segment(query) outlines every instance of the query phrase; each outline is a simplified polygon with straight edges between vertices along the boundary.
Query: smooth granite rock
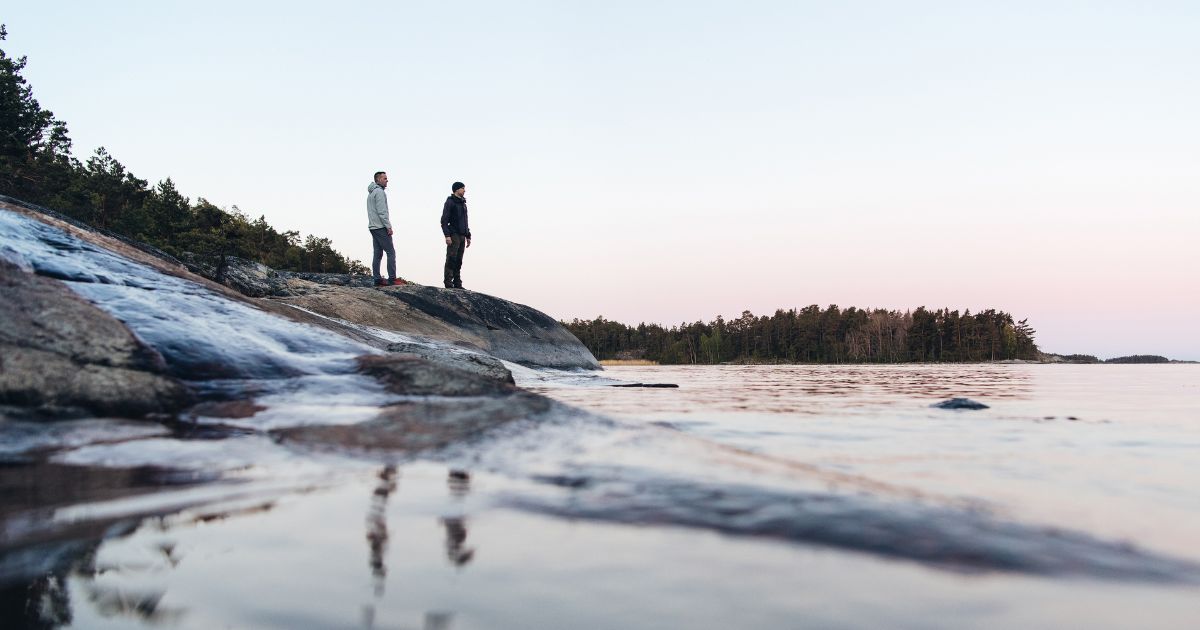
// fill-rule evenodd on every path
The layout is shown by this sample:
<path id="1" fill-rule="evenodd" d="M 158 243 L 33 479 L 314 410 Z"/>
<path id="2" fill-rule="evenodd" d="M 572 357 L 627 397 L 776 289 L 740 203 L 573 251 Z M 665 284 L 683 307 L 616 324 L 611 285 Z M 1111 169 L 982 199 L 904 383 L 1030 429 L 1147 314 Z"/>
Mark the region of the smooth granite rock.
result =
<path id="1" fill-rule="evenodd" d="M 190 271 L 231 288 L 248 297 L 258 298 L 262 297 L 290 295 L 286 279 L 273 269 L 261 263 L 232 256 L 225 257 L 224 265 L 214 264 L 190 253 L 186 253 L 181 256 L 185 264 Z"/>
<path id="2" fill-rule="evenodd" d="M 360 372 L 376 378 L 394 393 L 405 395 L 470 396 L 508 396 L 518 390 L 511 382 L 431 361 L 413 355 L 391 354 L 387 355 L 366 355 L 357 359 Z"/>
<path id="3" fill-rule="evenodd" d="M 177 411 L 193 401 L 190 392 L 182 383 L 164 374 L 166 364 L 157 352 L 141 343 L 122 323 L 72 293 L 61 282 L 27 273 L 9 262 L 0 261 L 0 349 L 0 414 L 11 417 L 56 418 L 98 414 L 134 418 Z"/>
<path id="4" fill-rule="evenodd" d="M 553 318 L 530 307 L 478 292 L 411 285 L 367 289 L 306 283 L 306 287 L 297 286 L 298 280 L 291 280 L 293 296 L 263 301 L 295 306 L 323 316 L 357 324 L 449 342 L 501 359 L 529 366 L 568 369 L 600 369 L 600 365 L 583 344 Z"/>
<path id="5" fill-rule="evenodd" d="M 389 352 L 407 356 L 418 357 L 438 365 L 471 372 L 491 379 L 510 384 L 515 382 L 511 372 L 501 361 L 493 357 L 481 354 L 464 352 L 446 352 L 441 349 L 413 343 L 398 342 L 389 344 L 386 348 Z"/>

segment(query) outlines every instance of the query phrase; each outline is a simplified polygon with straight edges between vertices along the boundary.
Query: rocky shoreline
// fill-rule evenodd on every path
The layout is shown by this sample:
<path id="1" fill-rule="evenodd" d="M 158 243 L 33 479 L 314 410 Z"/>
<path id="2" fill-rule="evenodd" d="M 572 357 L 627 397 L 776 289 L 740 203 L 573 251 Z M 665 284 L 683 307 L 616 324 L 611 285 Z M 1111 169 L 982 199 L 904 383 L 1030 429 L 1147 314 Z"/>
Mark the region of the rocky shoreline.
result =
<path id="1" fill-rule="evenodd" d="M 518 388 L 508 366 L 586 370 L 601 369 L 590 353 L 552 318 L 529 307 L 477 292 L 417 286 L 371 287 L 368 279 L 330 274 L 287 274 L 245 261 L 230 260 L 219 283 L 195 272 L 207 270 L 23 202 L 0 198 L 0 318 L 0 426 L 6 442 L 0 461 L 0 490 L 9 498 L 0 513 L 0 585 L 22 582 L 68 563 L 94 544 L 123 521 L 103 518 L 88 526 L 24 528 L 17 524 L 42 520 L 57 507 L 217 480 L 221 474 L 201 475 L 117 459 L 100 469 L 64 465 L 56 459 L 69 450 L 155 438 L 205 440 L 250 433 L 299 451 L 330 451 L 393 460 L 474 440 L 515 421 L 534 422 L 577 412 L 547 398 Z M 347 399 L 357 421 L 322 416 L 320 398 Z M 55 480 L 92 471 L 105 483 L 58 489 Z M 275 410 L 280 387 L 317 401 Z M 286 420 L 246 429 L 245 421 L 274 413 Z M 312 408 L 312 417 L 295 419 L 289 408 Z"/>
<path id="2" fill-rule="evenodd" d="M 0 209 L 38 221 L 77 239 L 257 309 L 330 332 L 386 352 L 421 359 L 431 371 L 461 370 L 511 383 L 512 379 L 500 359 L 528 366 L 594 370 L 600 367 L 589 352 L 552 318 L 532 308 L 473 291 L 458 291 L 413 285 L 373 288 L 368 279 L 335 274 L 282 274 L 251 261 L 232 260 L 220 285 L 164 254 L 63 219 L 58 214 L 8 199 L 0 201 Z M 0 257 L 0 313 L 10 324 L 1 332 L 0 404 L 8 416 L 65 418 L 95 414 L 135 417 L 176 412 L 195 401 L 183 382 L 194 374 L 168 374 L 168 361 L 113 316 L 69 290 L 74 283 L 105 283 L 106 278 L 81 278 L 48 265 L 29 268 Z M 431 352 L 428 345 L 390 336 L 389 332 L 402 337 L 441 341 L 462 348 L 462 353 Z"/>

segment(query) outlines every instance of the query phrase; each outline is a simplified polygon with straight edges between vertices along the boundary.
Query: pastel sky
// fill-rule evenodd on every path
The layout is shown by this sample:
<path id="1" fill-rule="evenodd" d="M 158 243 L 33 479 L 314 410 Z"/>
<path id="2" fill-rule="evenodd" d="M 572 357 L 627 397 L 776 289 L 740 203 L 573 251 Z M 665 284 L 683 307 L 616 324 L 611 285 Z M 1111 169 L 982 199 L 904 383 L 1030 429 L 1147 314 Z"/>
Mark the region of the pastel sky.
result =
<path id="1" fill-rule="evenodd" d="M 330 237 L 339 251 L 370 262 L 364 199 L 372 171 L 386 169 L 402 277 L 439 285 L 443 252 L 437 216 L 452 181 L 466 182 L 474 240 L 463 269 L 465 286 L 534 306 L 556 317 L 673 323 L 816 304 L 847 307 L 1001 309 L 1030 320 L 1045 351 L 1113 356 L 1144 352 L 1200 360 L 1200 4 L 1193 2 L 1074 1 L 946 2 L 586 2 L 290 3 L 227 2 L 13 3 L 4 10 L 8 54 L 30 57 L 25 74 L 41 103 L 67 122 L 81 158 L 102 144 L 137 175 L 152 182 L 171 176 L 185 194 L 266 217 L 274 226 Z"/>

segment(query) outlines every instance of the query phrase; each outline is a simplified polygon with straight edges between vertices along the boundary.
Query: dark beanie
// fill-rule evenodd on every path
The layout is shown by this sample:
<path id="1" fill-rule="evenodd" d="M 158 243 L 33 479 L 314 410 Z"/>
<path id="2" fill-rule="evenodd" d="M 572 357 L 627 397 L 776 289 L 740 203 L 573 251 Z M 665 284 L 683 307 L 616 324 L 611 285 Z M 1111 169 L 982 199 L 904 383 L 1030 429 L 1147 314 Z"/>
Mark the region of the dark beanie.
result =
<path id="1" fill-rule="evenodd" d="M 456 191 L 461 188 L 465 188 L 465 185 L 461 182 L 456 182 L 452 184 L 452 192 Z"/>

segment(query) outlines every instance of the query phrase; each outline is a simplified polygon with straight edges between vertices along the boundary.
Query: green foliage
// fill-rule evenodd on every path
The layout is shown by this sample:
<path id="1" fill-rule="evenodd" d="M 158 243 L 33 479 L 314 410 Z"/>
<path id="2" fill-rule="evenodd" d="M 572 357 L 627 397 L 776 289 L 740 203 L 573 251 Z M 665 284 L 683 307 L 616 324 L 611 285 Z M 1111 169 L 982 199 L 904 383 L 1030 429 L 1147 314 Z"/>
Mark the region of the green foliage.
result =
<path id="1" fill-rule="evenodd" d="M 67 174 L 74 165 L 70 156 L 70 142 L 65 124 L 55 118 L 52 112 L 42 109 L 32 93 L 32 89 L 21 75 L 26 63 L 26 58 L 13 59 L 0 49 L 0 189 L 13 195 L 34 200 L 45 187 L 65 183 Z M 0 24 L 0 41 L 6 40 L 6 28 Z"/>
<path id="2" fill-rule="evenodd" d="M 737 319 L 683 324 L 668 329 L 660 325 L 643 323 L 633 327 L 601 318 L 562 322 L 600 360 L 632 355 L 666 364 L 713 364 L 725 362 L 883 363 L 918 361 L 975 361 L 1037 358 L 1038 350 L 1034 340 L 1035 331 L 1023 320 L 1015 322 L 1010 314 L 988 309 L 975 315 L 946 309 L 931 311 L 923 307 L 911 312 L 849 308 L 842 311 L 836 304 L 824 309 L 814 305 L 801 309 L 777 310 L 772 317 L 757 317 L 745 310 Z"/>
<path id="3" fill-rule="evenodd" d="M 0 193 L 56 209 L 68 216 L 146 243 L 179 257 L 187 251 L 219 268 L 228 256 L 238 256 L 260 262 L 276 269 L 306 272 L 367 273 L 366 266 L 335 251 L 329 239 L 310 236 L 302 240 L 298 231 L 277 232 L 263 217 L 251 220 L 235 206 L 227 211 L 201 198 L 194 204 L 180 193 L 169 177 L 150 188 L 147 181 L 137 178 L 101 146 L 84 164 L 73 157 L 66 125 L 33 99 L 32 89 L 21 75 L 26 58 L 13 59 L 0 49 Z M 6 38 L 7 30 L 0 24 L 0 42 Z"/>

